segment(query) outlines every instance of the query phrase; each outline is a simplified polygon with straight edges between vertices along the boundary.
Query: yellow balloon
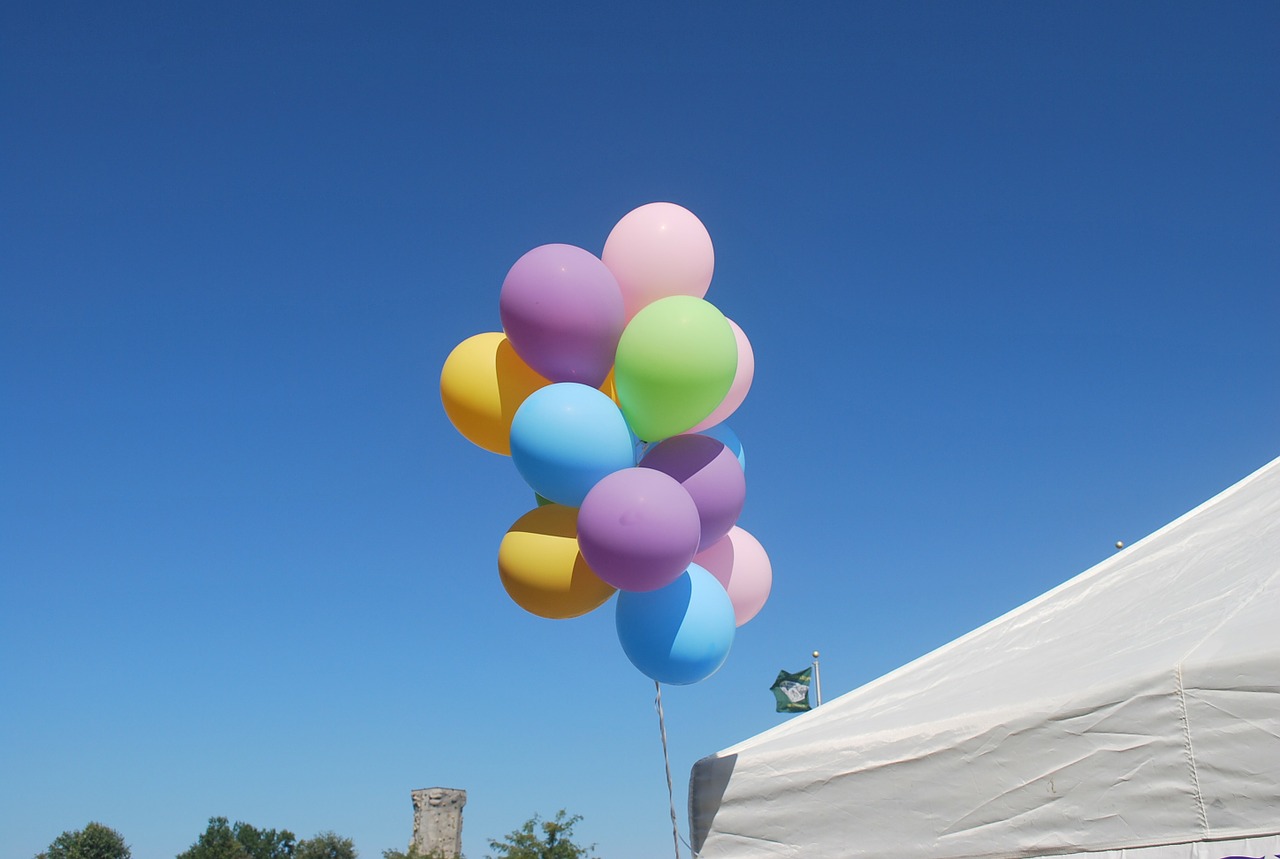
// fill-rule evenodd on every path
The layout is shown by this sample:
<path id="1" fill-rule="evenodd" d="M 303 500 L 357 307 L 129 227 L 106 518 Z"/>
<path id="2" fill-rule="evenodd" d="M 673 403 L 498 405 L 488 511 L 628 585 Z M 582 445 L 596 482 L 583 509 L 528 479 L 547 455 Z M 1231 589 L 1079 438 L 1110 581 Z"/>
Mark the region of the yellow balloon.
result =
<path id="1" fill-rule="evenodd" d="M 551 619 L 573 618 L 588 613 L 606 602 L 616 589 L 599 578 L 588 566 L 579 551 L 576 528 L 578 509 L 548 503 L 529 511 L 508 530 L 499 547 L 498 566 L 502 582 L 508 594 L 517 605 L 534 615 Z"/>
<path id="2" fill-rule="evenodd" d="M 551 383 L 530 368 L 516 354 L 503 333 L 489 332 L 472 336 L 455 347 L 446 360 L 441 375 L 441 395 L 445 411 L 454 427 L 467 439 L 481 448 L 504 455 L 510 455 L 509 438 L 512 420 L 517 409 L 532 392 Z"/>
<path id="3" fill-rule="evenodd" d="M 603 383 L 599 386 L 599 390 L 607 395 L 617 404 L 619 403 L 617 394 L 614 370 L 611 368 Z"/>

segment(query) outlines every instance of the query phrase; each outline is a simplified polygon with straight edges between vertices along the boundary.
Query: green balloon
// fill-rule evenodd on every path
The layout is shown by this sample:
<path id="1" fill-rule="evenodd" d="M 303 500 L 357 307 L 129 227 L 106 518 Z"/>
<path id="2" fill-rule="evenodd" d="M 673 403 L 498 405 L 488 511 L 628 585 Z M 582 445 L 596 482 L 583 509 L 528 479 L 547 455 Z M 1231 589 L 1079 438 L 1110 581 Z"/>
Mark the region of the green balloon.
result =
<path id="1" fill-rule="evenodd" d="M 626 326 L 618 344 L 615 363 L 616 390 L 622 413 L 640 440 L 652 442 L 687 431 L 710 414 L 730 390 L 737 367 L 737 342 L 730 324 L 717 308 L 701 298 L 681 295 L 659 299 L 640 310 Z"/>

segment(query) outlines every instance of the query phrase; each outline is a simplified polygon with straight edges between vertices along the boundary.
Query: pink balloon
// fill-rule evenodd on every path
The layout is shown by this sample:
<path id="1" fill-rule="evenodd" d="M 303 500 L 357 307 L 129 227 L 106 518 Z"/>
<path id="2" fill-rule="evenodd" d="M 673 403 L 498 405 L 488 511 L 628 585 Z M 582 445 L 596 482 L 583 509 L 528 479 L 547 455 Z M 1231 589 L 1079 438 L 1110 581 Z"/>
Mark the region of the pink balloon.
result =
<path id="1" fill-rule="evenodd" d="M 640 467 L 656 469 L 676 479 L 688 492 L 697 507 L 701 527 L 699 549 L 706 549 L 726 534 L 739 518 L 745 502 L 746 484 L 743 469 L 736 456 L 723 442 L 707 436 L 695 434 L 682 434 L 665 439 L 648 450 L 640 463 Z"/>
<path id="2" fill-rule="evenodd" d="M 725 536 L 708 548 L 699 552 L 694 559 L 695 563 L 708 570 L 726 589 L 734 608 L 736 625 L 740 627 L 755 617 L 765 603 L 771 590 L 772 576 L 771 564 L 763 547 L 752 535 L 735 525 Z"/>
<path id="3" fill-rule="evenodd" d="M 726 420 L 744 401 L 751 386 L 754 374 L 754 356 L 752 348 L 745 334 L 739 326 L 731 320 L 727 320 L 733 330 L 738 349 L 738 360 L 735 375 L 729 391 L 721 402 L 708 417 L 692 428 L 689 432 L 700 432 Z"/>
<path id="4" fill-rule="evenodd" d="M 578 546 L 589 567 L 605 582 L 625 591 L 651 591 L 668 585 L 687 569 L 698 547 L 700 526 L 697 507 L 685 488 L 671 476 L 653 469 L 634 467 L 616 471 L 598 481 L 587 494 L 578 511 Z"/>
<path id="5" fill-rule="evenodd" d="M 554 382 L 578 382 L 594 388 L 602 384 L 609 373 L 625 322 L 623 297 L 615 277 L 598 257 L 573 245 L 551 244 L 537 247 L 523 255 L 509 270 L 500 292 L 499 309 L 504 331 L 516 354 L 537 373 Z"/>
<path id="6" fill-rule="evenodd" d="M 628 321 L 643 307 L 658 299 L 676 295 L 704 297 L 711 281 L 714 268 L 714 251 L 707 229 L 694 214 L 674 203 L 658 202 L 642 206 L 625 215 L 615 226 L 607 238 L 601 257 L 617 279 L 623 295 Z"/>

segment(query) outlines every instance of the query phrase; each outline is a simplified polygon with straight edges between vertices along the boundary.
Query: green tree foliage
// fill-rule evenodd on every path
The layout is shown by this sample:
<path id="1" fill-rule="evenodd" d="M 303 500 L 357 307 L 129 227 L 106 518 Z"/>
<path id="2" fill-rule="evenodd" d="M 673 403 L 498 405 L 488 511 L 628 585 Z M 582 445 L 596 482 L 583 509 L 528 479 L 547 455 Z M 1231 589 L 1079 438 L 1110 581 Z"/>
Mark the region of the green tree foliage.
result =
<path id="1" fill-rule="evenodd" d="M 225 817 L 215 817 L 210 819 L 206 830 L 188 850 L 178 855 L 177 859 L 294 859 L 296 836 L 287 830 L 259 830 L 248 824 L 237 822 L 232 826 Z"/>
<path id="2" fill-rule="evenodd" d="M 318 834 L 311 838 L 300 841 L 297 845 L 293 855 L 294 859 L 357 859 L 358 854 L 351 839 L 342 837 L 331 831 L 327 831 Z"/>
<path id="3" fill-rule="evenodd" d="M 415 845 L 411 844 L 406 852 L 394 849 L 387 849 L 382 852 L 383 859 L 453 859 L 452 856 L 447 857 L 435 851 L 424 853 L 420 852 Z"/>
<path id="4" fill-rule="evenodd" d="M 107 826 L 91 821 L 83 830 L 65 831 L 52 842 L 44 853 L 38 854 L 37 859 L 130 859 L 131 851 L 120 834 Z"/>
<path id="5" fill-rule="evenodd" d="M 288 830 L 259 830 L 247 824 L 237 822 L 233 827 L 233 832 L 236 838 L 245 848 L 250 859 L 290 859 L 295 855 L 296 836 Z"/>
<path id="6" fill-rule="evenodd" d="M 489 847 L 497 853 L 487 859 L 597 859 L 594 850 L 596 845 L 582 846 L 572 841 L 573 827 L 582 819 L 580 815 L 566 816 L 565 810 L 560 809 L 553 820 L 543 820 L 537 815 L 524 823 L 520 828 L 507 835 L 504 841 L 490 840 Z"/>
<path id="7" fill-rule="evenodd" d="M 228 820 L 224 817 L 210 818 L 206 831 L 199 836 L 195 844 L 185 852 L 178 855 L 177 859 L 247 859 L 247 851 L 236 839 Z"/>

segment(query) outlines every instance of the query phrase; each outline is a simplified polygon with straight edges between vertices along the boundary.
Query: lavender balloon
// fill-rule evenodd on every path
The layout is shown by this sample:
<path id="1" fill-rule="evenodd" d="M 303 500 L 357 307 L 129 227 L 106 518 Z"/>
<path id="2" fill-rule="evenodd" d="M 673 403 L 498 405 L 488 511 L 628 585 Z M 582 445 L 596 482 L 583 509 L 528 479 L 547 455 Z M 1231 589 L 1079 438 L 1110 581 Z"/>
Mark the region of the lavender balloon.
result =
<path id="1" fill-rule="evenodd" d="M 684 434 L 666 439 L 649 449 L 640 462 L 640 466 L 664 473 L 678 481 L 692 498 L 697 509 L 700 523 L 699 550 L 706 549 L 728 533 L 740 516 L 745 502 L 746 484 L 743 470 L 734 452 L 719 440 L 698 434 Z"/>
<path id="2" fill-rule="evenodd" d="M 608 376 L 625 322 L 624 300 L 616 279 L 600 259 L 584 249 L 564 244 L 549 244 L 535 248 L 522 256 L 509 270 L 500 292 L 499 309 L 504 332 L 518 356 L 538 373 L 554 382 L 577 382 L 598 388 Z"/>
<path id="3" fill-rule="evenodd" d="M 589 566 L 601 579 L 619 589 L 640 592 L 656 590 L 672 582 L 686 570 L 698 548 L 700 531 L 698 510 L 688 492 L 672 477 L 654 469 L 634 467 L 616 471 L 601 479 L 587 494 L 580 507 L 578 519 L 578 539 L 580 551 Z"/>

